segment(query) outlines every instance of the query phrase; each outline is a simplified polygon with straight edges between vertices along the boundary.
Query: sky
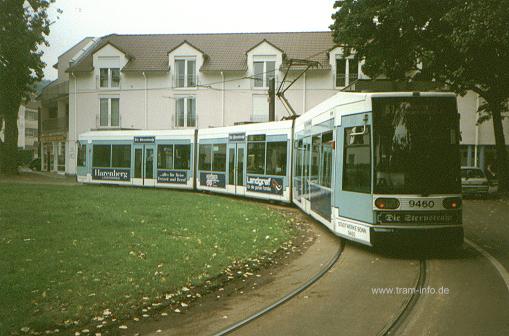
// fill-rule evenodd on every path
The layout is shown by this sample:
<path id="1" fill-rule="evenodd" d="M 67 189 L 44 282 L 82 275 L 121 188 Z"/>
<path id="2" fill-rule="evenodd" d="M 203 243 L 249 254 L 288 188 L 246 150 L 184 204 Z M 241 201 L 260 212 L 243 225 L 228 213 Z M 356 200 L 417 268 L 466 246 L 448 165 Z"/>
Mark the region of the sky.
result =
<path id="1" fill-rule="evenodd" d="M 332 22 L 334 0 L 297 1 L 293 0 L 259 0 L 255 2 L 238 0 L 217 0 L 213 1 L 197 0 L 92 0 L 56 0 L 48 12 L 53 22 L 48 40 L 51 46 L 43 48 L 43 60 L 46 64 L 45 79 L 56 80 L 57 72 L 52 66 L 60 55 L 87 36 L 98 37 L 113 33 L 122 34 L 197 33 L 254 32 L 289 31 L 326 31 Z M 63 14 L 57 13 L 57 9 L 61 9 Z"/>

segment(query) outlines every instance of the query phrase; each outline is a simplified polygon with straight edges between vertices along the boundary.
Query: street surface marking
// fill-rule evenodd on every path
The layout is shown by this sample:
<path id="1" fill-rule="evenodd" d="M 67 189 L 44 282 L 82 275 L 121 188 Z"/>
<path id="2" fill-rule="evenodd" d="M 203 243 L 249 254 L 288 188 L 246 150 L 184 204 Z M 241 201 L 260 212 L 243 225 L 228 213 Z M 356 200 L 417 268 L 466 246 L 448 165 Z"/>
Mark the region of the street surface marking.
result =
<path id="1" fill-rule="evenodd" d="M 485 250 L 473 242 L 468 239 L 465 238 L 465 242 L 470 245 L 474 248 L 490 261 L 497 270 L 500 275 L 504 281 L 509 292 L 509 273 L 501 263 Z"/>

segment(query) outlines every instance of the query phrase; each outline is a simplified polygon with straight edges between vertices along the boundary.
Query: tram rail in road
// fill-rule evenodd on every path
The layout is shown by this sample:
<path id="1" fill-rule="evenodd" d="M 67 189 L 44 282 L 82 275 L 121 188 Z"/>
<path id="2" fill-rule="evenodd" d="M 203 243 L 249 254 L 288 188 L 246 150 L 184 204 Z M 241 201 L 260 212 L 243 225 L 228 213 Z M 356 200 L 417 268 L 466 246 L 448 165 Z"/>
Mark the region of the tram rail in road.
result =
<path id="1" fill-rule="evenodd" d="M 216 336 L 223 336 L 239 329 L 254 321 L 260 317 L 274 310 L 283 304 L 289 301 L 314 284 L 336 264 L 344 248 L 344 243 L 341 243 L 335 255 L 311 278 L 306 282 L 300 286 L 268 306 L 243 319 L 214 334 Z M 418 301 L 422 291 L 425 287 L 427 276 L 427 261 L 421 258 L 420 263 L 418 276 L 413 287 L 415 289 L 412 294 L 402 303 L 401 308 L 387 324 L 377 334 L 377 336 L 385 336 L 394 335 L 399 328 L 410 314 L 413 308 Z"/>
<path id="2" fill-rule="evenodd" d="M 344 244 L 341 240 L 337 251 L 335 254 L 316 274 L 303 284 L 284 296 L 268 306 L 258 311 L 242 320 L 237 322 L 218 332 L 213 335 L 218 336 L 223 336 L 228 334 L 252 322 L 258 318 L 274 310 L 286 302 L 292 299 L 315 283 L 333 267 L 339 259 L 344 248 Z"/>
<path id="3" fill-rule="evenodd" d="M 419 299 L 422 290 L 425 286 L 427 273 L 427 261 L 424 259 L 420 259 L 419 275 L 416 281 L 412 295 L 405 301 L 401 307 L 400 311 L 395 315 L 393 319 L 389 321 L 385 327 L 376 335 L 378 336 L 385 336 L 394 335 L 398 329 L 410 314 L 412 310 L 415 306 Z"/>

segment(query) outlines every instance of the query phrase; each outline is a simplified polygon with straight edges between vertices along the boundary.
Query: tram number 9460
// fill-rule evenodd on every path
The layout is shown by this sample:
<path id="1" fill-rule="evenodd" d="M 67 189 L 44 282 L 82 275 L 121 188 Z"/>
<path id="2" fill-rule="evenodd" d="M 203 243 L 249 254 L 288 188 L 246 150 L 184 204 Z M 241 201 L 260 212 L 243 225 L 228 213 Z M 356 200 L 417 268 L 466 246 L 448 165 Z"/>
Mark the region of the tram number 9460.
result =
<path id="1" fill-rule="evenodd" d="M 410 200 L 409 203 L 409 207 L 415 208 L 413 207 L 420 208 L 432 208 L 435 206 L 435 202 L 432 200 Z"/>

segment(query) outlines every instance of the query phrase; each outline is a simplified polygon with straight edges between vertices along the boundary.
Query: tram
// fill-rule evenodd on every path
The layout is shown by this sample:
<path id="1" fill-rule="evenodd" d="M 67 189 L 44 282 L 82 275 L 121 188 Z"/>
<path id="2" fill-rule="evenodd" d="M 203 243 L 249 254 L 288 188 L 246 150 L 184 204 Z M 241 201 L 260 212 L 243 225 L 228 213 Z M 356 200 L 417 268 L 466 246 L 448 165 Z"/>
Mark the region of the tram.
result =
<path id="1" fill-rule="evenodd" d="M 123 131 L 92 131 L 80 135 L 78 143 L 77 178 L 79 182 L 191 189 L 292 203 L 342 237 L 370 246 L 383 244 L 387 240 L 411 239 L 424 236 L 456 246 L 463 242 L 459 141 L 459 119 L 455 94 L 434 92 L 354 93 L 340 92 L 293 120 L 193 130 Z"/>
<path id="2" fill-rule="evenodd" d="M 198 131 L 197 143 L 199 150 L 196 174 L 196 189 L 205 190 L 242 196 L 267 199 L 290 203 L 290 177 L 291 157 L 290 152 L 292 144 L 292 121 L 277 121 L 279 122 L 248 124 L 229 127 L 211 128 Z"/>
<path id="3" fill-rule="evenodd" d="M 125 131 L 107 130 L 86 132 L 80 135 L 78 143 L 77 160 L 77 182 L 87 183 L 111 184 L 170 188 L 193 189 L 194 185 L 195 130 L 183 130 Z"/>

